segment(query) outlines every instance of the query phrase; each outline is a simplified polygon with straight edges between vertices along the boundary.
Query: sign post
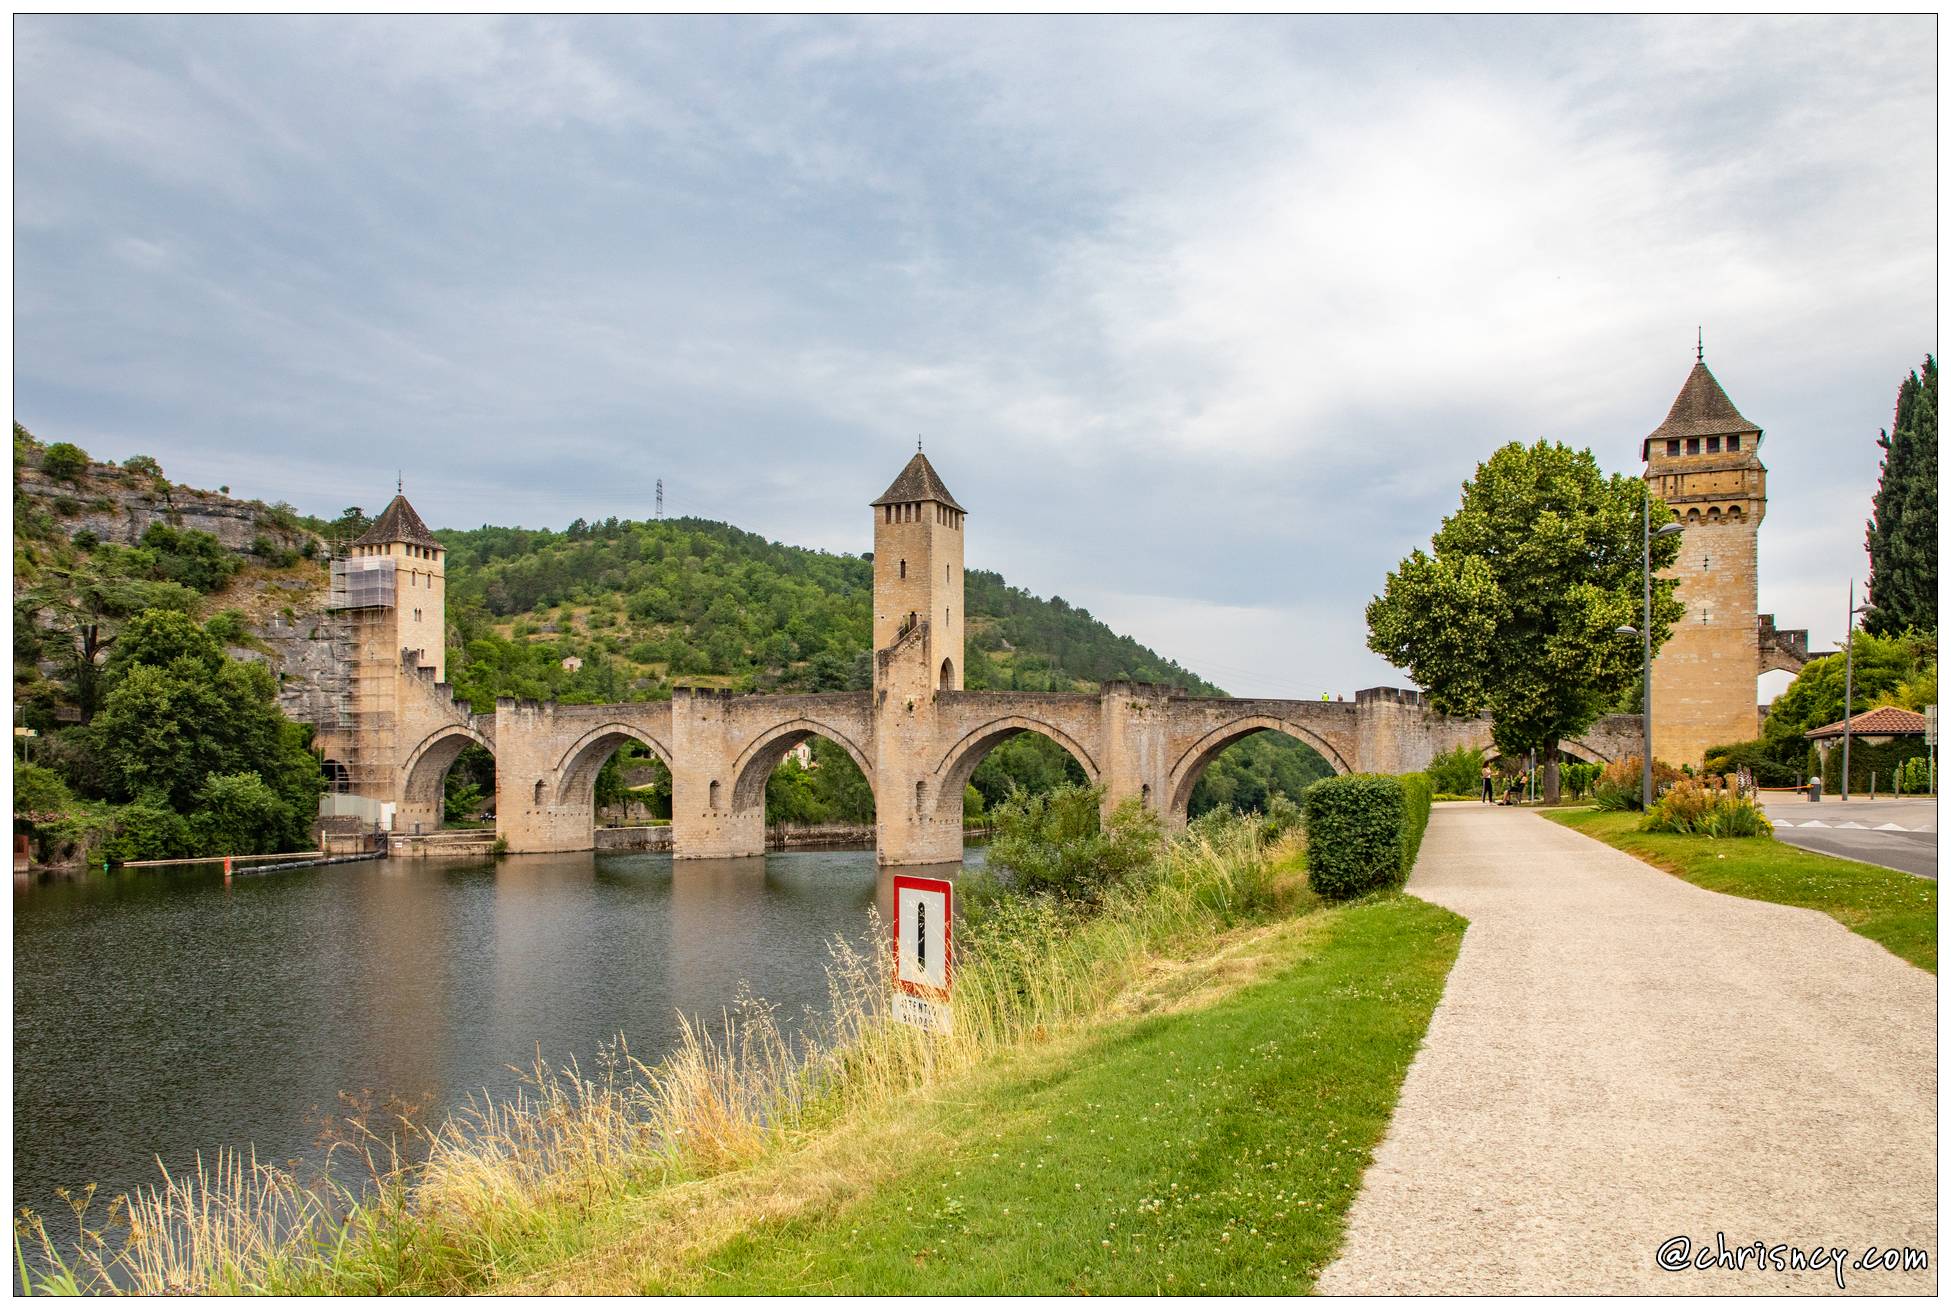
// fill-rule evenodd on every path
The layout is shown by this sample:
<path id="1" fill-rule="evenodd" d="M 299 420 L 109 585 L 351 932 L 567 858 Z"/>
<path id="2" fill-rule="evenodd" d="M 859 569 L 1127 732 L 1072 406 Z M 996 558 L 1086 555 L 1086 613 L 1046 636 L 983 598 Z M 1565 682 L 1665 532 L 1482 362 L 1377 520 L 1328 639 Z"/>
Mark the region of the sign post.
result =
<path id="1" fill-rule="evenodd" d="M 1938 706 L 1934 704 L 1926 707 L 1925 713 L 1926 721 L 1926 738 L 1928 763 L 1927 767 L 1929 792 L 1934 795 L 1936 790 L 1935 781 L 1935 761 L 1937 745 Z"/>
<path id="2" fill-rule="evenodd" d="M 893 1017 L 899 1021 L 944 1034 L 952 1030 L 950 998 L 952 885 L 948 880 L 896 874 L 893 880 L 893 921 L 892 938 L 894 970 Z"/>

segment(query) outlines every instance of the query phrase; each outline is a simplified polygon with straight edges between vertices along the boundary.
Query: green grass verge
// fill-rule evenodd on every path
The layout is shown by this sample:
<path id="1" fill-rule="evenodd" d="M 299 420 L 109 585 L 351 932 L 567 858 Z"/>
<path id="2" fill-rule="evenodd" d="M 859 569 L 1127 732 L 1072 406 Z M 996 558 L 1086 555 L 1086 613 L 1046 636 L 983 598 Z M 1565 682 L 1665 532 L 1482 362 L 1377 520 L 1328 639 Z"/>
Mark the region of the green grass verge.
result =
<path id="1" fill-rule="evenodd" d="M 1639 813 L 1578 809 L 1547 811 L 1545 817 L 1575 829 L 1710 891 L 1821 911 L 1915 965 L 1935 974 L 1937 958 L 1937 882 L 1877 866 L 1804 850 L 1768 837 L 1716 839 L 1699 836 L 1641 832 Z"/>
<path id="2" fill-rule="evenodd" d="M 1321 913 L 1327 921 L 1295 964 L 1203 1008 L 1115 1023 L 1054 1066 L 1026 1060 L 1027 1070 L 981 1080 L 966 1097 L 942 1096 L 932 1112 L 931 1149 L 857 1200 L 757 1225 L 691 1261 L 688 1273 L 644 1291 L 728 1293 L 1286 1293 L 1307 1291 L 1338 1248 L 1347 1212 L 1441 992 L 1464 930 L 1460 917 L 1410 897 L 1387 895 Z"/>

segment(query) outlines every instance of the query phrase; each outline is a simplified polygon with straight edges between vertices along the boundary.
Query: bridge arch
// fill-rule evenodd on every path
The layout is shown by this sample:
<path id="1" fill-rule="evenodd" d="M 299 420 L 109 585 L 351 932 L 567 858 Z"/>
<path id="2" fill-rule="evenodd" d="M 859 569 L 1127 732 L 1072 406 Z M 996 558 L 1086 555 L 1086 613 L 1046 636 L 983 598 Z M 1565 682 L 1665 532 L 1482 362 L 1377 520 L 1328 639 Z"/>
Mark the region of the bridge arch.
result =
<path id="1" fill-rule="evenodd" d="M 442 789 L 447 772 L 461 753 L 470 745 L 479 746 L 493 754 L 494 742 L 472 727 L 456 723 L 444 725 L 431 732 L 409 752 L 401 775 L 404 779 L 401 791 L 402 805 L 410 812 L 440 814 L 443 808 Z"/>
<path id="2" fill-rule="evenodd" d="M 1184 751 L 1170 772 L 1169 790 L 1170 806 L 1165 817 L 1172 824 L 1183 824 L 1195 788 L 1201 776 L 1216 757 L 1235 743 L 1259 731 L 1273 731 L 1297 740 L 1310 747 L 1339 775 L 1354 771 L 1342 754 L 1328 739 L 1301 725 L 1275 715 L 1255 713 L 1242 716 L 1211 730 Z"/>
<path id="3" fill-rule="evenodd" d="M 1563 738 L 1559 743 L 1561 754 L 1577 756 L 1581 761 L 1602 764 L 1611 764 L 1624 757 L 1615 752 L 1600 749 L 1583 738 Z M 1500 760 L 1504 758 L 1501 751 L 1497 748 L 1488 730 L 1472 736 L 1461 744 L 1466 748 L 1482 751 L 1486 760 Z"/>
<path id="4" fill-rule="evenodd" d="M 554 771 L 557 781 L 553 799 L 556 805 L 588 799 L 593 793 L 597 775 L 618 747 L 626 741 L 634 741 L 647 747 L 669 770 L 672 764 L 671 752 L 664 744 L 644 729 L 618 720 L 591 729 L 565 750 Z"/>
<path id="5" fill-rule="evenodd" d="M 1038 734 L 1056 743 L 1076 760 L 1090 785 L 1099 785 L 1102 773 L 1092 755 L 1070 735 L 1046 721 L 1022 715 L 1008 715 L 990 721 L 967 732 L 942 755 L 933 772 L 938 781 L 933 799 L 923 797 L 923 809 L 932 813 L 950 803 L 959 808 L 965 790 L 982 761 L 992 750 L 1010 738 L 1025 732 Z"/>
<path id="6" fill-rule="evenodd" d="M 877 806 L 881 800 L 876 784 L 873 762 L 851 737 L 830 724 L 806 717 L 798 717 L 768 728 L 743 749 L 733 764 L 732 810 L 738 812 L 765 805 L 767 781 L 788 752 L 812 736 L 822 737 L 841 747 L 855 763 L 874 794 Z"/>

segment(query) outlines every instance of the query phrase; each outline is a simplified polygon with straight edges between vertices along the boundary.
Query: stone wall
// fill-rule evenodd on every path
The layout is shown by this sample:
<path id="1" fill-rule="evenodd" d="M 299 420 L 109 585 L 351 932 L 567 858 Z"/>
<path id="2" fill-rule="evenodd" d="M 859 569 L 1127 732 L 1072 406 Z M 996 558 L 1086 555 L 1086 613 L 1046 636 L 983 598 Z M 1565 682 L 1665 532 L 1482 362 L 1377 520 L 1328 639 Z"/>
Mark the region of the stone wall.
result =
<path id="1" fill-rule="evenodd" d="M 1656 758 L 1673 764 L 1699 764 L 1710 746 L 1755 739 L 1759 732 L 1755 695 L 1759 667 L 1756 605 L 1758 548 L 1755 516 L 1739 520 L 1693 521 L 1685 526 L 1679 560 L 1664 576 L 1676 577 L 1685 611 L 1655 660 L 1653 674 L 1653 716 Z"/>

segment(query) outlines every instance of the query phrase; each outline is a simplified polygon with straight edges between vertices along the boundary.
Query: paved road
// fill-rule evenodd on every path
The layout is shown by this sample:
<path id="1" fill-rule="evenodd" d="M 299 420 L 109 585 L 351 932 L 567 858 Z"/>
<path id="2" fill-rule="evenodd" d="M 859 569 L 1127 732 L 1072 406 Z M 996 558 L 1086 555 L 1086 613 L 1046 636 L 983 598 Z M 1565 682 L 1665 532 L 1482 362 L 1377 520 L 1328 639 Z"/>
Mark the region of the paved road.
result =
<path id="1" fill-rule="evenodd" d="M 1660 1270 L 1654 1252 L 1671 1237 L 1742 1244 L 1923 1248 L 1936 1266 L 1936 979 L 1819 913 L 1711 894 L 1531 813 L 1494 807 L 1439 805 L 1409 890 L 1467 916 L 1471 924 L 1422 1049 L 1408 1072 L 1395 1116 L 1352 1210 L 1344 1254 L 1319 1280 L 1320 1293 L 1749 1293 L 1834 1291 L 1833 1271 Z M 1849 1290 L 1932 1292 L 1936 1273 L 1845 1272 Z"/>
<path id="2" fill-rule="evenodd" d="M 1830 796 L 1815 804 L 1802 797 L 1763 793 L 1762 806 L 1774 824 L 1777 838 L 1808 849 L 1872 863 L 1931 878 L 1937 877 L 1936 802 L 1930 799 L 1853 798 L 1845 802 Z"/>

